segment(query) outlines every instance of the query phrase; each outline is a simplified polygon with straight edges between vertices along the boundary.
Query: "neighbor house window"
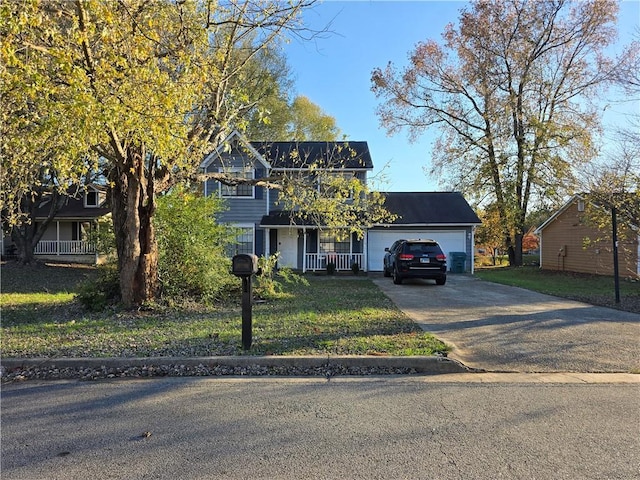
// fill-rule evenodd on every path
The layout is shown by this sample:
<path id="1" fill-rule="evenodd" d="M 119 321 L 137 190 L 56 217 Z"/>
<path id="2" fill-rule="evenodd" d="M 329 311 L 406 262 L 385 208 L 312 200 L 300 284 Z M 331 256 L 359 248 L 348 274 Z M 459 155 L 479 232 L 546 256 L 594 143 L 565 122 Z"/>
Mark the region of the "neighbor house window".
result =
<path id="1" fill-rule="evenodd" d="M 334 232 L 328 231 L 324 231 L 320 233 L 320 238 L 319 245 L 321 253 L 327 253 L 331 252 L 338 253 L 350 253 L 350 239 L 347 234 L 343 239 L 342 237 L 338 238 Z"/>
<path id="2" fill-rule="evenodd" d="M 86 192 L 85 199 L 85 206 L 88 207 L 97 207 L 99 204 L 99 196 L 98 192 L 93 190 L 90 190 Z"/>
<path id="3" fill-rule="evenodd" d="M 240 184 L 232 186 L 221 183 L 220 193 L 222 197 L 254 197 L 254 187 L 249 184 Z M 219 171 L 232 178 L 246 179 L 250 180 L 254 178 L 254 173 L 252 168 L 248 167 L 223 167 Z"/>

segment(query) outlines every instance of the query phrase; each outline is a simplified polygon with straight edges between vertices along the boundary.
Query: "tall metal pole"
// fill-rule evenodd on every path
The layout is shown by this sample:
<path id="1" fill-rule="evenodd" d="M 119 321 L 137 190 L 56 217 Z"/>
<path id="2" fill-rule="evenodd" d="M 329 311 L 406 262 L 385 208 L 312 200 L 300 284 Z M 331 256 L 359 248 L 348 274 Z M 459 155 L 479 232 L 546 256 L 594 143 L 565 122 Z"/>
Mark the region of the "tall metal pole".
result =
<path id="1" fill-rule="evenodd" d="M 619 274 L 618 251 L 617 224 L 617 219 L 616 210 L 615 206 L 612 206 L 612 228 L 613 250 L 614 273 L 615 291 L 615 302 L 616 304 L 620 303 L 620 289 Z"/>

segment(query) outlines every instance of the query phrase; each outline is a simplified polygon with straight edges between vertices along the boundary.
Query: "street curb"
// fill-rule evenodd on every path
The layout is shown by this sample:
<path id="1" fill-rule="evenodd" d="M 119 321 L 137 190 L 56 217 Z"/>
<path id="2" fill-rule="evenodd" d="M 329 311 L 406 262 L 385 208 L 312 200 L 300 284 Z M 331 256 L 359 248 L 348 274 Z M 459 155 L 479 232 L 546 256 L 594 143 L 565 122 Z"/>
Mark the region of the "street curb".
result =
<path id="1" fill-rule="evenodd" d="M 1 372 L 33 367 L 80 368 L 103 368 L 152 367 L 167 365 L 178 365 L 190 367 L 196 367 L 200 365 L 211 368 L 220 367 L 276 367 L 321 368 L 332 369 L 341 367 L 348 368 L 372 368 L 411 369 L 417 373 L 430 374 L 468 373 L 478 371 L 468 367 L 455 360 L 444 357 L 412 356 L 355 356 L 227 356 L 205 357 L 149 357 L 143 358 L 115 357 L 93 358 L 20 358 L 0 359 Z"/>

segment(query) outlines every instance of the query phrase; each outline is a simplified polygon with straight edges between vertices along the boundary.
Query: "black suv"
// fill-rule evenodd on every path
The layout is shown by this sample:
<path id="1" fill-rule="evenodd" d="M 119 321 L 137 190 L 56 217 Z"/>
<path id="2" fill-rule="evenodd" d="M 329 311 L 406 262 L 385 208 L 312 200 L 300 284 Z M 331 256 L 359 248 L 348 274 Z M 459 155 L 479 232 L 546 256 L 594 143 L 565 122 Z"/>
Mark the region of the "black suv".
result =
<path id="1" fill-rule="evenodd" d="M 395 284 L 401 284 L 404 278 L 410 278 L 435 279 L 437 285 L 444 285 L 446 282 L 446 257 L 438 243 L 436 241 L 427 239 L 419 239 L 417 240 L 405 240 L 400 242 L 393 251 L 390 251 L 389 261 L 391 274 Z"/>

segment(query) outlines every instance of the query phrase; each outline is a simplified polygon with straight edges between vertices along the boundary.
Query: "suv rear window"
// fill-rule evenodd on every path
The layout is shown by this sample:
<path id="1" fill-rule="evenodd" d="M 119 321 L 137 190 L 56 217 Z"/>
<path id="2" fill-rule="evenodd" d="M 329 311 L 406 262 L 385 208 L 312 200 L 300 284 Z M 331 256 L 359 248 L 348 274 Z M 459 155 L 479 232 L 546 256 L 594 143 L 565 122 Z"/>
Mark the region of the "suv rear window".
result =
<path id="1" fill-rule="evenodd" d="M 438 244 L 434 243 L 406 243 L 405 246 L 405 253 L 410 253 L 416 255 L 422 254 L 433 255 L 440 254 L 441 250 Z"/>

